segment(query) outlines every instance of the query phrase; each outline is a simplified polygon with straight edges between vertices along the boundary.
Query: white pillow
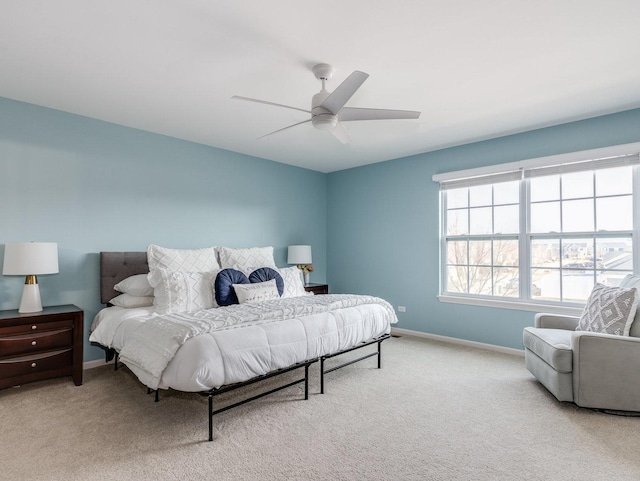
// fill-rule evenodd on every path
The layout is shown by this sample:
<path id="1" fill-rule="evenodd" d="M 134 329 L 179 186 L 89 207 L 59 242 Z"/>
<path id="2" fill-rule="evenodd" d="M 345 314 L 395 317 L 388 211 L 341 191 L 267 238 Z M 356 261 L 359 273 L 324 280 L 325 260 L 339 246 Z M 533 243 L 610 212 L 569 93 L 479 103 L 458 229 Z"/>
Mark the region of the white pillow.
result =
<path id="1" fill-rule="evenodd" d="M 125 293 L 114 298 L 109 301 L 112 305 L 125 308 L 130 308 L 147 307 L 153 305 L 154 299 L 152 296 L 135 296 Z"/>
<path id="2" fill-rule="evenodd" d="M 168 269 L 160 268 L 149 273 L 150 282 L 155 285 L 154 296 L 154 305 L 157 313 L 188 312 L 217 307 L 214 294 L 214 281 L 219 271 L 201 272 L 190 272 L 172 271 Z"/>
<path id="3" fill-rule="evenodd" d="M 140 274 L 131 276 L 121 281 L 114 286 L 114 289 L 122 293 L 140 297 L 145 296 L 153 296 L 153 290 L 147 278 L 147 274 Z"/>
<path id="4" fill-rule="evenodd" d="M 225 247 L 218 248 L 221 268 L 232 268 L 240 271 L 247 275 L 259 268 L 264 267 L 276 268 L 273 253 L 273 246 L 259 247 L 234 249 Z"/>
<path id="5" fill-rule="evenodd" d="M 306 292 L 304 288 L 303 276 L 302 271 L 295 266 L 291 267 L 277 269 L 284 281 L 284 290 L 282 296 L 284 298 L 297 297 L 310 294 L 311 293 Z"/>
<path id="6" fill-rule="evenodd" d="M 160 268 L 163 268 L 174 271 L 187 272 L 209 272 L 220 268 L 217 258 L 216 247 L 186 250 L 164 248 L 153 244 L 148 246 L 147 251 L 147 258 L 150 271 Z"/>
<path id="7" fill-rule="evenodd" d="M 233 287 L 240 304 L 251 302 L 257 302 L 280 298 L 278 291 L 275 278 L 266 282 L 246 284 L 233 284 Z"/>

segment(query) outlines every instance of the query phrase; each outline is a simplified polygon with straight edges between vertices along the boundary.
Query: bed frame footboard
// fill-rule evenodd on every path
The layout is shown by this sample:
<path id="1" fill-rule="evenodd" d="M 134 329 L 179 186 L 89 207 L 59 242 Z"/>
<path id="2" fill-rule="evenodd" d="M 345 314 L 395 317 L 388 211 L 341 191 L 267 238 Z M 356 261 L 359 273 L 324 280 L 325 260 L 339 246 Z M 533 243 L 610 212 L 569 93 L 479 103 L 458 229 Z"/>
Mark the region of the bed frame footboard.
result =
<path id="1" fill-rule="evenodd" d="M 385 340 L 391 337 L 389 333 L 384 335 L 370 340 L 351 348 L 338 352 L 320 357 L 320 393 L 324 395 L 324 375 L 339 369 L 377 355 L 377 368 L 381 369 L 381 343 Z M 373 352 L 329 369 L 325 370 L 324 364 L 326 359 L 331 358 L 377 343 L 377 350 Z"/>

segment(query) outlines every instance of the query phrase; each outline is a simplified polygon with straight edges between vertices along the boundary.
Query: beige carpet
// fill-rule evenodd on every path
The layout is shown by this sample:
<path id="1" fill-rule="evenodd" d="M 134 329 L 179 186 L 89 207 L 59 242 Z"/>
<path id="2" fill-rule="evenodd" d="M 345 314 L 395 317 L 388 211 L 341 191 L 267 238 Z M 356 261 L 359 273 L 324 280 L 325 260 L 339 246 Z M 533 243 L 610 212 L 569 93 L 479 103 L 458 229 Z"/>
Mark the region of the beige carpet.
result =
<path id="1" fill-rule="evenodd" d="M 168 391 L 157 404 L 126 368 L 115 372 L 108 366 L 85 371 L 85 385 L 76 388 L 70 380 L 53 380 L 0 391 L 0 480 L 289 480 L 640 480 L 640 419 L 609 415 L 558 402 L 525 371 L 524 358 L 404 336 L 383 343 L 383 368 L 377 371 L 374 358 L 327 375 L 326 394 L 319 395 L 318 364 L 314 365 L 310 400 L 302 401 L 302 387 L 294 387 L 215 416 L 215 442 L 207 443 L 206 398 Z"/>

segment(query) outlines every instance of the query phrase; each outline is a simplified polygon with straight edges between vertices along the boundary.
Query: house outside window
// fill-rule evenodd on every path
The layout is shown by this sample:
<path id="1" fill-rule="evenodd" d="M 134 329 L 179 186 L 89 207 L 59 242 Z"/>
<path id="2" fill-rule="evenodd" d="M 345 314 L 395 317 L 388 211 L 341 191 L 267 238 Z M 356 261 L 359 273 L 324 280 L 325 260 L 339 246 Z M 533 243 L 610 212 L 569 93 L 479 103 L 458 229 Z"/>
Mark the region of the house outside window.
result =
<path id="1" fill-rule="evenodd" d="M 637 185 L 638 153 L 577 159 L 549 158 L 495 166 L 496 173 L 479 169 L 433 176 L 440 183 L 442 212 L 441 241 L 441 297 L 452 302 L 499 300 L 507 307 L 511 304 L 583 305 L 596 282 L 616 287 L 625 275 L 633 273 L 637 261 L 634 248 L 638 240 L 634 234 L 640 226 L 637 204 L 640 194 Z"/>

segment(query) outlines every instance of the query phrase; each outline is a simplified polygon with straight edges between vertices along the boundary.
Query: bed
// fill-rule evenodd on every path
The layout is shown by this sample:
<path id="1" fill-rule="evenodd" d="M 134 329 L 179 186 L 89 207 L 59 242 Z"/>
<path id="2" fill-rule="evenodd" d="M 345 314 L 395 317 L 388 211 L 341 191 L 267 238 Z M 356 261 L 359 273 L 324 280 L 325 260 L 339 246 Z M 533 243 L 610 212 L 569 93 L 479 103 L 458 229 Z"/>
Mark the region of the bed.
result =
<path id="1" fill-rule="evenodd" d="M 309 398 L 309 366 L 320 361 L 320 392 L 324 393 L 326 373 L 376 355 L 379 369 L 381 360 L 381 343 L 390 336 L 390 325 L 397 321 L 393 308 L 384 300 L 370 296 L 333 294 L 313 295 L 305 293 L 298 268 L 276 268 L 271 248 L 233 249 L 216 247 L 194 250 L 173 250 L 151 245 L 146 252 L 100 252 L 101 302 L 107 306 L 96 315 L 91 327 L 90 342 L 105 349 L 107 361 L 125 364 L 151 392 L 156 391 L 156 402 L 161 389 L 198 393 L 209 398 L 209 441 L 213 440 L 213 415 L 265 395 L 304 382 L 305 399 Z M 214 410 L 213 399 L 217 395 L 295 370 L 305 371 L 303 377 L 229 406 Z M 325 360 L 370 345 L 376 345 L 376 351 L 326 370 Z"/>

